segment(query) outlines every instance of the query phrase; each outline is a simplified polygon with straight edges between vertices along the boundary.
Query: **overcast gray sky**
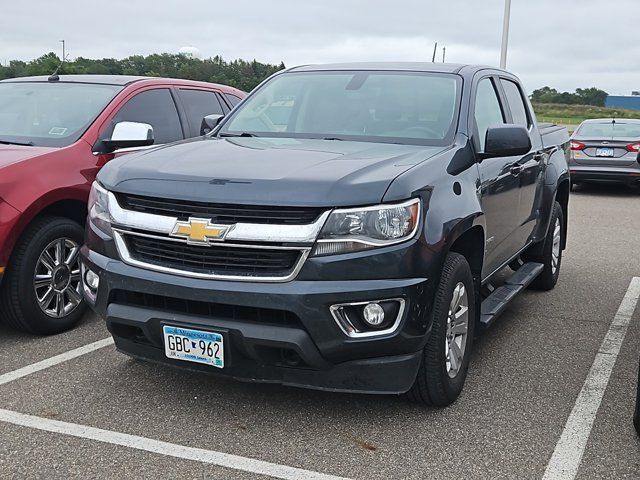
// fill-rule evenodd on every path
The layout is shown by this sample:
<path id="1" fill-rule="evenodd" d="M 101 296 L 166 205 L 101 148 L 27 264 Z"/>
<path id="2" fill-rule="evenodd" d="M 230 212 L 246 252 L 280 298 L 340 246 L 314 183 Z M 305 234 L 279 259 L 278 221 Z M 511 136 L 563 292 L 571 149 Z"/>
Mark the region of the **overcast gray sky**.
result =
<path id="1" fill-rule="evenodd" d="M 218 54 L 227 59 L 244 58 L 274 63 L 284 61 L 287 66 L 308 63 L 372 60 L 430 61 L 434 42 L 446 47 L 447 62 L 498 65 L 504 0 L 236 0 L 232 2 L 185 0 L 178 2 L 162 0 L 113 0 L 97 2 L 90 0 L 5 0 L 0 27 L 0 62 L 16 59 L 28 60 L 50 51 L 60 52 L 60 39 L 65 38 L 70 57 L 102 58 L 177 51 L 181 46 L 194 45 L 207 57 Z M 640 0 L 512 0 L 512 17 L 508 69 L 519 75 L 529 90 L 548 85 L 563 90 L 594 86 L 602 88 L 613 94 L 627 94 L 640 88 Z"/>

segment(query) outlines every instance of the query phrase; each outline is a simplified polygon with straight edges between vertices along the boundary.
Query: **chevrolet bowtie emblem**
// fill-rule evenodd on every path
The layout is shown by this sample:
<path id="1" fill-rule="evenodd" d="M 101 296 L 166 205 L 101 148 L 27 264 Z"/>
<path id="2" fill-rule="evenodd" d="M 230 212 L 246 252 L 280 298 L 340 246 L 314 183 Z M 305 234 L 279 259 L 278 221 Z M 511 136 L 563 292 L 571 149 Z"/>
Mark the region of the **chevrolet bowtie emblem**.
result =
<path id="1" fill-rule="evenodd" d="M 189 218 L 189 221 L 177 221 L 171 234 L 172 236 L 186 239 L 188 244 L 204 245 L 208 245 L 212 242 L 219 241 L 223 241 L 228 232 L 232 229 L 233 226 L 227 225 L 221 225 L 213 224 L 209 219 Z"/>

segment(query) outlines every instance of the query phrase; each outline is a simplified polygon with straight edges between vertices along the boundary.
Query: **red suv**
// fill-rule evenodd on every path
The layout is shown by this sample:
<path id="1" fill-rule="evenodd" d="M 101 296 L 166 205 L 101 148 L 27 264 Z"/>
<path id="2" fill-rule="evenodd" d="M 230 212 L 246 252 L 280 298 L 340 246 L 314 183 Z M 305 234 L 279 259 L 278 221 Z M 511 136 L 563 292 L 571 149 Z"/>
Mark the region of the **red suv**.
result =
<path id="1" fill-rule="evenodd" d="M 99 169 L 108 161 L 121 154 L 202 135 L 245 96 L 244 92 L 227 86 L 184 80 L 122 76 L 70 75 L 11 79 L 0 82 L 0 318 L 15 328 L 38 334 L 52 334 L 71 328 L 80 320 L 84 309 L 81 292 L 78 253 L 82 243 L 87 201 L 91 185 Z"/>

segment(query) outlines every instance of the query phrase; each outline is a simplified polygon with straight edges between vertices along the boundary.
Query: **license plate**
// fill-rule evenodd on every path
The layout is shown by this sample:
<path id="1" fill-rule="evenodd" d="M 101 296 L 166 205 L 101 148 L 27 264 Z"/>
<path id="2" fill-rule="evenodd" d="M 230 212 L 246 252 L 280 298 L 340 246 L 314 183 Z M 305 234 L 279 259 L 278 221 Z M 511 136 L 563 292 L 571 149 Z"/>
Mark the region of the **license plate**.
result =
<path id="1" fill-rule="evenodd" d="M 613 157 L 614 155 L 614 149 L 612 148 L 597 148 L 596 151 L 596 156 L 601 157 Z"/>
<path id="2" fill-rule="evenodd" d="M 223 338 L 221 334 L 210 332 L 165 325 L 163 328 L 165 352 L 167 358 L 209 365 L 218 368 L 224 368 L 224 353 Z"/>

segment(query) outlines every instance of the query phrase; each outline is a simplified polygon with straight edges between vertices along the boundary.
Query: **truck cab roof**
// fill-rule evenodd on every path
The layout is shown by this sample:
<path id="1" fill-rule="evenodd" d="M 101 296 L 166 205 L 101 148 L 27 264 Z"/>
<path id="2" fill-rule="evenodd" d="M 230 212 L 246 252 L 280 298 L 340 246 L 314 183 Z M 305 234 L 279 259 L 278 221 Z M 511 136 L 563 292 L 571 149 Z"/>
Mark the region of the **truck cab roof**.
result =
<path id="1" fill-rule="evenodd" d="M 314 64 L 304 65 L 290 68 L 288 71 L 293 72 L 318 71 L 352 71 L 356 70 L 367 71 L 407 71 L 437 73 L 472 74 L 481 70 L 486 70 L 503 71 L 494 67 L 482 65 L 446 63 L 423 62 L 352 62 L 348 63 Z"/>

